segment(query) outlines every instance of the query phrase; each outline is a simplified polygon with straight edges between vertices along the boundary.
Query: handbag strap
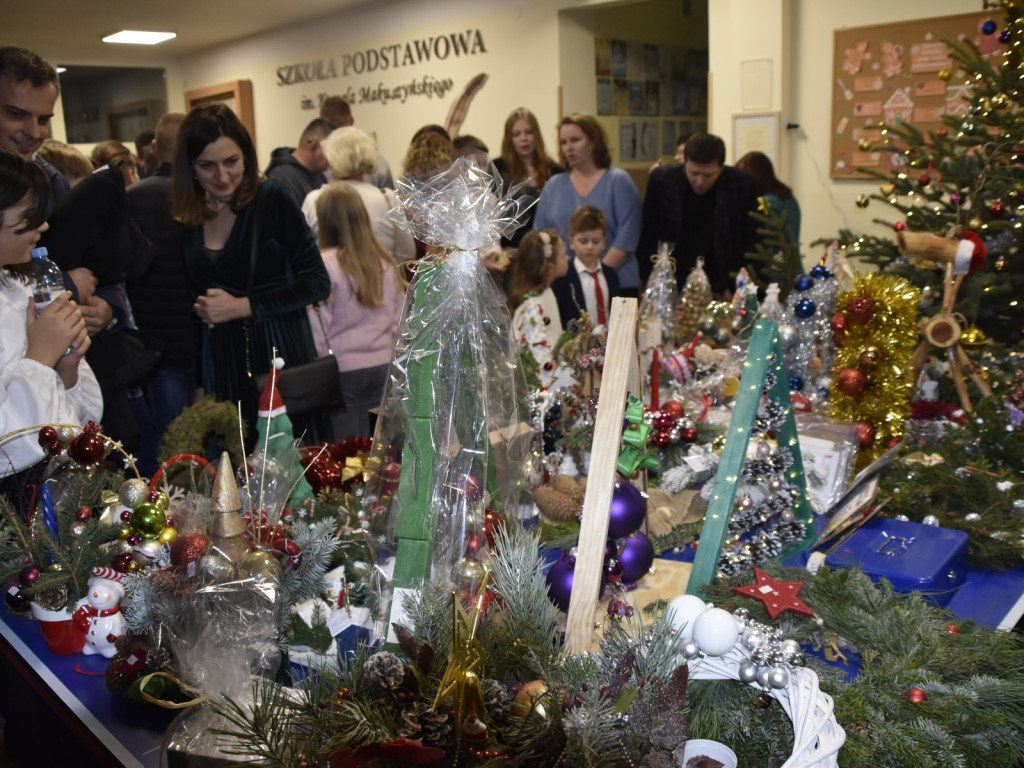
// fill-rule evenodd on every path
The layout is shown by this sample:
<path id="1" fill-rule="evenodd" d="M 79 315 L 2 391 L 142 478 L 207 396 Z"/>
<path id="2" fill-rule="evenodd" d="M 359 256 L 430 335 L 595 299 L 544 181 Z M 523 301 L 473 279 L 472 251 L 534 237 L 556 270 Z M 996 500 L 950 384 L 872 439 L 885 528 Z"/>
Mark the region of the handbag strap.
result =
<path id="1" fill-rule="evenodd" d="M 326 344 L 327 350 L 329 355 L 334 356 L 326 330 L 320 311 L 320 303 L 318 302 L 313 305 L 314 310 L 316 313 L 319 324 Z"/>
<path id="2" fill-rule="evenodd" d="M 393 234 L 392 247 L 392 257 L 397 267 L 401 264 L 401 259 L 398 252 L 398 231 L 397 226 L 392 220 L 392 230 Z M 379 188 L 386 202 L 389 211 L 394 205 L 388 196 L 387 189 L 383 188 Z"/>

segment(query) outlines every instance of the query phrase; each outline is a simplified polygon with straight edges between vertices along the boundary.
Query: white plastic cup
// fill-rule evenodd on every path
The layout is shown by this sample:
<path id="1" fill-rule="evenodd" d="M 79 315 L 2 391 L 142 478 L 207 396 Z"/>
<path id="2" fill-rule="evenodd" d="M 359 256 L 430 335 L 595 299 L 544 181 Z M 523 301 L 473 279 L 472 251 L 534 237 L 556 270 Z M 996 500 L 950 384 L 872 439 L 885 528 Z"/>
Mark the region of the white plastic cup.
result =
<path id="1" fill-rule="evenodd" d="M 679 768 L 686 768 L 688 761 L 692 758 L 704 755 L 722 763 L 724 768 L 737 768 L 738 762 L 736 754 L 726 745 L 716 741 L 707 739 L 692 739 L 685 742 L 683 757 Z"/>

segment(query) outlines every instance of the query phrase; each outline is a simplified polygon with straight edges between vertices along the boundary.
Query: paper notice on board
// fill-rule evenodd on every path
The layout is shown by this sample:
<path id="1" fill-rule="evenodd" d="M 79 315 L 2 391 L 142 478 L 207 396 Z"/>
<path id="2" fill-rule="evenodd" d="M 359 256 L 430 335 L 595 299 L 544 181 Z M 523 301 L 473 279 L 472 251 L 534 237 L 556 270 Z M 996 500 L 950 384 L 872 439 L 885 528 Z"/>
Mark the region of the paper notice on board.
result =
<path id="1" fill-rule="evenodd" d="M 774 155 L 773 130 L 771 125 L 760 124 L 743 124 L 738 127 L 739 145 L 742 149 L 744 154 L 753 151 L 759 151 L 771 157 Z"/>

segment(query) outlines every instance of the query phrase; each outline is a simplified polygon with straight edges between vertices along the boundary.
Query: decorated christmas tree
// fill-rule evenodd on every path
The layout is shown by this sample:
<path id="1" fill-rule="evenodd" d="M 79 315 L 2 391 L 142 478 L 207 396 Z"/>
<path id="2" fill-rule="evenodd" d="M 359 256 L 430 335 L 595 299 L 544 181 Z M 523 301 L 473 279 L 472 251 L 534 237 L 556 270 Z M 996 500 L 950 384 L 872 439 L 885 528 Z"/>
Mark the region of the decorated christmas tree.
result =
<path id="1" fill-rule="evenodd" d="M 967 85 L 967 109 L 945 113 L 942 126 L 926 133 L 911 124 L 879 124 L 880 141 L 861 140 L 861 150 L 896 153 L 896 171 L 891 174 L 867 168 L 861 171 L 880 180 L 879 193 L 861 195 L 857 203 L 862 209 L 876 201 L 887 208 L 874 221 L 895 230 L 893 237 L 859 235 L 844 229 L 840 244 L 872 264 L 909 278 L 922 287 L 927 313 L 940 312 L 942 272 L 923 271 L 902 259 L 895 232 L 920 232 L 958 240 L 978 236 L 988 258 L 962 283 L 953 309 L 967 320 L 964 337 L 978 343 L 988 338 L 1008 343 L 1019 339 L 1024 328 L 1024 306 L 1018 300 L 1024 286 L 1024 254 L 1019 220 L 1024 208 L 1021 184 L 1024 179 L 1024 119 L 1019 109 L 1024 87 L 1024 60 L 1020 49 L 1024 41 L 1024 1 L 1006 0 L 1001 3 L 985 3 L 993 15 L 982 24 L 981 35 L 998 39 L 999 46 L 978 45 L 969 37 L 947 43 L 951 63 L 938 74 L 951 86 Z"/>

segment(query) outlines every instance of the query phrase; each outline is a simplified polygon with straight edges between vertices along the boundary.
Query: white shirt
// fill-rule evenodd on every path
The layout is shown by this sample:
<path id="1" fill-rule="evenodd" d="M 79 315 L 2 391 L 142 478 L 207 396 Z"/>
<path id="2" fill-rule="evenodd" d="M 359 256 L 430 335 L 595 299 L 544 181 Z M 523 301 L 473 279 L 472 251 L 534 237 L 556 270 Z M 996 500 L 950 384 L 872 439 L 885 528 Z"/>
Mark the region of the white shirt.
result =
<path id="1" fill-rule="evenodd" d="M 579 276 L 585 302 L 585 309 L 589 313 L 591 322 L 596 327 L 599 323 L 599 315 L 597 309 L 598 305 L 594 279 L 591 272 L 578 257 L 574 257 L 573 265 Z M 604 301 L 604 310 L 606 323 L 610 305 L 610 293 L 607 281 L 599 264 L 596 269 L 596 274 L 601 286 L 602 294 Z"/>

